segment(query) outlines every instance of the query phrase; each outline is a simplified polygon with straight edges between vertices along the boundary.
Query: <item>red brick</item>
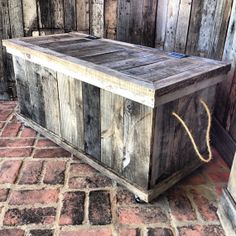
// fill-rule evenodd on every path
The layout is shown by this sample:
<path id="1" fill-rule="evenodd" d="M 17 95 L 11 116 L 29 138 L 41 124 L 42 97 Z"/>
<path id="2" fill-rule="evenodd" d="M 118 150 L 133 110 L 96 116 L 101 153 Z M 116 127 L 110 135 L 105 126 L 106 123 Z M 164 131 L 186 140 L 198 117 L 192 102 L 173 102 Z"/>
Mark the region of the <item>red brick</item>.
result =
<path id="1" fill-rule="evenodd" d="M 14 183 L 16 179 L 20 168 L 22 163 L 21 161 L 16 161 L 17 160 L 13 161 L 4 161 L 1 166 L 0 169 L 0 184 L 9 183 Z"/>
<path id="2" fill-rule="evenodd" d="M 43 182 L 46 184 L 52 184 L 50 185 L 60 184 L 64 184 L 65 172 L 66 165 L 66 161 L 62 161 L 56 160 L 58 161 L 48 161 L 45 163 L 46 169 L 46 171 Z"/>
<path id="3" fill-rule="evenodd" d="M 88 228 L 90 229 L 78 229 L 75 231 L 64 231 L 60 232 L 60 236 L 112 236 L 112 232 L 111 229 L 103 228 L 94 229 Z"/>
<path id="4" fill-rule="evenodd" d="M 76 191 L 78 192 L 68 192 L 64 194 L 63 200 L 63 204 L 60 217 L 60 225 L 81 225 L 84 219 L 84 209 L 85 193 L 80 191 Z"/>
<path id="5" fill-rule="evenodd" d="M 0 202 L 5 202 L 7 199 L 9 191 L 9 189 L 0 189 Z"/>
<path id="6" fill-rule="evenodd" d="M 0 121 L 6 121 L 11 114 L 13 112 L 10 110 L 1 110 L 0 108 Z"/>
<path id="7" fill-rule="evenodd" d="M 36 137 L 37 133 L 36 131 L 28 127 L 24 127 L 21 134 L 21 137 L 34 138 Z"/>
<path id="8" fill-rule="evenodd" d="M 33 146 L 34 142 L 34 139 L 0 139 L 0 147 L 22 147 Z"/>
<path id="9" fill-rule="evenodd" d="M 65 150 L 61 148 L 53 148 L 49 149 L 36 149 L 34 156 L 34 158 L 50 158 L 67 157 L 71 157 L 71 154 Z"/>
<path id="10" fill-rule="evenodd" d="M 70 172 L 69 170 L 71 178 L 73 175 L 73 177 L 78 176 L 85 176 L 92 175 L 98 173 L 98 171 L 91 167 L 87 164 L 81 163 L 73 163 L 72 165 L 71 163 Z"/>
<path id="11" fill-rule="evenodd" d="M 14 101 L 0 101 L 0 110 L 13 110 L 16 106 L 16 102 Z"/>
<path id="12" fill-rule="evenodd" d="M 4 137 L 15 137 L 17 136 L 19 132 L 21 127 L 21 123 L 9 123 L 4 129 L 1 136 Z"/>
<path id="13" fill-rule="evenodd" d="M 30 156 L 32 152 L 32 148 L 3 148 L 5 149 L 0 149 L 0 157 L 28 157 Z"/>
<path id="14" fill-rule="evenodd" d="M 95 176 L 74 177 L 70 178 L 69 181 L 69 187 L 73 189 L 78 188 L 100 188 L 111 187 L 112 185 L 112 180 L 105 176 L 99 175 L 93 175 Z"/>
<path id="15" fill-rule="evenodd" d="M 0 129 L 2 129 L 5 124 L 4 122 L 0 122 Z"/>
<path id="16" fill-rule="evenodd" d="M 21 209 L 13 208 L 15 209 L 9 209 L 5 214 L 3 223 L 6 225 L 12 226 L 17 225 L 39 224 L 51 224 L 55 221 L 56 209 L 51 207 L 46 207 L 48 208 L 41 208 Z"/>
<path id="17" fill-rule="evenodd" d="M 197 190 L 193 189 L 192 188 L 191 193 L 195 203 L 197 206 L 198 210 L 205 221 L 213 221 L 218 220 L 218 218 L 216 214 L 217 209 L 217 205 L 216 198 L 212 198 L 210 190 L 201 189 Z M 211 198 L 210 200 L 208 199 Z"/>
<path id="18" fill-rule="evenodd" d="M 41 229 L 43 230 L 39 229 L 41 230 L 30 230 L 30 234 L 28 235 L 33 236 L 53 236 L 53 230 Z"/>
<path id="19" fill-rule="evenodd" d="M 120 229 L 119 232 L 119 234 L 117 235 L 122 236 L 140 236 L 141 234 L 140 229 L 133 229 L 123 228 L 125 229 Z"/>
<path id="20" fill-rule="evenodd" d="M 4 229 L 0 230 L 0 235 L 3 236 L 24 236 L 25 234 L 25 232 L 21 229 Z"/>
<path id="21" fill-rule="evenodd" d="M 46 139 L 42 139 L 38 140 L 38 141 L 36 145 L 36 147 L 57 147 L 59 146 L 50 140 Z"/>
<path id="22" fill-rule="evenodd" d="M 12 195 L 11 193 L 9 204 L 12 205 L 22 205 L 33 204 L 37 203 L 44 204 L 56 203 L 58 201 L 58 197 L 59 191 L 56 189 L 43 189 L 39 190 L 23 190 L 15 191 L 17 190 L 12 191 Z"/>
<path id="23" fill-rule="evenodd" d="M 174 236 L 173 231 L 171 229 L 167 228 L 150 228 L 149 227 L 147 236 Z"/>
<path id="24" fill-rule="evenodd" d="M 225 234 L 223 228 L 219 225 L 207 225 L 209 226 L 204 226 L 203 230 L 203 234 L 201 235 L 208 236 L 225 236 Z"/>
<path id="25" fill-rule="evenodd" d="M 22 167 L 20 180 L 19 181 L 18 183 L 21 184 L 35 184 L 39 183 L 42 170 L 43 166 L 43 161 L 25 161 L 24 166 Z"/>
<path id="26" fill-rule="evenodd" d="M 145 207 L 137 206 L 133 206 L 131 207 L 119 207 L 118 210 L 118 215 L 119 223 L 124 224 L 144 224 L 163 223 L 168 223 L 168 221 L 169 221 L 167 216 L 161 208 L 157 206 L 143 206 Z"/>
<path id="27" fill-rule="evenodd" d="M 171 212 L 176 219 L 180 221 L 189 221 L 194 220 L 196 219 L 196 215 L 190 201 L 182 189 L 178 188 L 172 188 L 168 193 L 168 198 L 171 211 Z"/>
<path id="28" fill-rule="evenodd" d="M 203 236 L 202 231 L 203 231 L 203 227 L 199 225 L 195 225 L 193 226 L 187 226 L 178 228 L 179 234 L 179 235 L 184 236 Z"/>
<path id="29" fill-rule="evenodd" d="M 202 185 L 207 183 L 207 179 L 202 168 L 199 168 L 190 175 L 183 179 L 180 183 L 182 185 Z"/>
<path id="30" fill-rule="evenodd" d="M 117 203 L 121 205 L 127 205 L 136 204 L 135 198 L 133 193 L 132 193 L 125 189 L 121 187 L 119 187 L 117 191 L 116 198 L 117 196 Z"/>
<path id="31" fill-rule="evenodd" d="M 112 220 L 110 196 L 109 192 L 105 191 L 91 191 L 89 195 L 89 216 L 90 224 L 95 225 L 103 225 L 110 224 Z"/>

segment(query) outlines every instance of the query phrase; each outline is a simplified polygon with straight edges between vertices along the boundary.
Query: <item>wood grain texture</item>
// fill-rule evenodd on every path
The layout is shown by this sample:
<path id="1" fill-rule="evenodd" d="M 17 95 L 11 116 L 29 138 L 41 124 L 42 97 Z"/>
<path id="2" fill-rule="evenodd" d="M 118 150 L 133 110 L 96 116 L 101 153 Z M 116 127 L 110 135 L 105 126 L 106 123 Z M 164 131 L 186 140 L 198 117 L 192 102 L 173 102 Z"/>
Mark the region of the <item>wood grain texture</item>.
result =
<path id="1" fill-rule="evenodd" d="M 65 32 L 75 31 L 77 29 L 76 12 L 76 0 L 64 0 L 64 26 Z"/>
<path id="2" fill-rule="evenodd" d="M 124 157 L 123 164 L 122 175 L 132 182 L 137 184 L 145 189 L 148 189 L 149 173 L 150 157 L 151 153 L 152 133 L 153 111 L 152 109 L 148 107 L 130 100 L 126 99 L 124 103 Z"/>
<path id="3" fill-rule="evenodd" d="M 164 49 L 167 51 L 173 51 L 173 50 L 175 46 L 175 41 L 176 33 L 178 18 L 180 4 L 180 0 L 169 0 L 168 3 L 167 19 L 166 26 L 166 31 Z"/>
<path id="4" fill-rule="evenodd" d="M 60 117 L 61 137 L 66 140 L 74 146 L 79 148 L 80 150 L 84 150 L 84 134 L 83 111 L 82 88 L 82 83 L 79 81 L 68 76 L 59 73 L 57 74 L 58 84 L 59 95 L 60 109 Z"/>
<path id="5" fill-rule="evenodd" d="M 152 0 L 150 1 L 144 0 L 140 0 L 136 1 L 133 0 L 129 1 L 118 1 L 118 26 L 117 39 L 123 41 L 150 46 L 154 46 L 155 30 L 155 25 L 156 5 L 156 1 Z"/>
<path id="6" fill-rule="evenodd" d="M 207 117 L 202 106 L 200 104 L 200 99 L 206 101 L 210 109 L 212 110 L 215 100 L 215 87 L 211 87 L 201 91 L 195 92 L 195 93 L 157 107 L 156 111 L 156 115 L 154 135 L 154 146 L 152 158 L 152 163 L 151 186 L 155 185 L 160 181 L 164 180 L 173 173 L 181 169 L 189 163 L 198 159 L 195 153 L 190 140 L 182 126 L 172 115 L 173 111 L 180 115 L 190 129 L 201 153 L 206 153 L 206 147 L 205 134 L 207 126 Z M 200 131 L 198 127 L 203 127 Z"/>
<path id="7" fill-rule="evenodd" d="M 159 0 L 158 3 L 157 8 L 156 25 L 156 32 L 155 43 L 155 47 L 160 49 L 162 50 L 164 49 L 166 30 L 166 23 L 167 19 L 168 3 L 170 1 L 164 0 Z"/>
<path id="8" fill-rule="evenodd" d="M 107 38 L 112 39 L 116 39 L 117 35 L 117 0 L 105 0 L 104 5 L 105 3 L 104 16 L 104 29 L 104 37 Z"/>
<path id="9" fill-rule="evenodd" d="M 101 132 L 100 99 L 100 89 L 96 87 L 86 83 L 82 84 L 83 101 L 83 105 L 84 125 L 84 144 L 85 152 L 93 157 L 98 160 L 101 160 Z"/>
<path id="10" fill-rule="evenodd" d="M 122 172 L 123 161 L 124 139 L 124 120 L 123 122 L 124 116 L 124 98 L 120 96 L 111 93 L 101 89 L 101 162 L 108 166 L 112 168 L 115 172 L 120 173 Z"/>
<path id="11" fill-rule="evenodd" d="M 25 36 L 32 36 L 32 32 L 36 30 L 38 30 L 38 20 L 37 9 L 37 5 L 36 0 L 22 0 L 23 11 L 24 29 Z"/>
<path id="12" fill-rule="evenodd" d="M 91 34 L 99 37 L 103 37 L 104 33 L 104 0 L 91 0 L 90 9 L 91 7 L 90 14 L 90 32 Z"/>
<path id="13" fill-rule="evenodd" d="M 80 31 L 85 33 L 89 33 L 89 26 L 90 16 L 89 18 L 90 1 L 88 0 L 76 0 L 77 22 L 77 31 Z"/>

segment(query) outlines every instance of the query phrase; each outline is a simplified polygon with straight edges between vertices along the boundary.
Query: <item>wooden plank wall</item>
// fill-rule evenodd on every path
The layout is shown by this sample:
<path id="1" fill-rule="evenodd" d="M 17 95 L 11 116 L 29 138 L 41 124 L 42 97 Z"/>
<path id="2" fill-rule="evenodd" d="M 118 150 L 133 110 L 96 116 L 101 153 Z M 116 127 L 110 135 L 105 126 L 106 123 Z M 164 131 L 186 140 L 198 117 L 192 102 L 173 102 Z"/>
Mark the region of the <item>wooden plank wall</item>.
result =
<path id="1" fill-rule="evenodd" d="M 80 31 L 123 41 L 155 47 L 167 51 L 176 51 L 211 58 L 229 60 L 234 64 L 227 82 L 218 88 L 218 97 L 216 115 L 221 124 L 229 131 L 232 137 L 236 140 L 236 110 L 235 106 L 236 94 L 236 86 L 235 65 L 236 57 L 235 53 L 236 45 L 236 29 L 235 25 L 236 13 L 236 0 L 222 0 L 220 1 L 210 0 L 131 0 L 127 1 L 119 0 L 1 0 L 0 5 L 0 39 L 6 39 L 16 37 L 35 35 L 40 35 L 73 31 Z M 11 84 L 14 79 L 11 56 L 7 55 L 4 48 L 0 46 L 0 99 L 8 98 L 6 90 L 8 90 L 7 85 Z"/>

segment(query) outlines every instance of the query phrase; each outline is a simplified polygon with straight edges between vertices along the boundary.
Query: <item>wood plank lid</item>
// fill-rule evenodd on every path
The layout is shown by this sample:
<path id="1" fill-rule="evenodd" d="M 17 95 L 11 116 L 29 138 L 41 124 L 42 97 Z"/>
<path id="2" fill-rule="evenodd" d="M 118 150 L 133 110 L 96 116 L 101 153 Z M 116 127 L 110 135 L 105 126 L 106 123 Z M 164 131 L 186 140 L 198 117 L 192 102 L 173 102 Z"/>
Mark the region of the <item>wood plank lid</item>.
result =
<path id="1" fill-rule="evenodd" d="M 46 36 L 4 40 L 3 44 L 11 54 L 52 69 L 98 87 L 148 106 L 153 107 L 213 85 L 222 81 L 227 73 L 230 69 L 230 64 L 223 62 L 204 58 L 174 54 L 165 53 L 157 49 L 120 42 L 107 39 L 102 39 L 84 34 L 75 32 L 70 33 Z"/>

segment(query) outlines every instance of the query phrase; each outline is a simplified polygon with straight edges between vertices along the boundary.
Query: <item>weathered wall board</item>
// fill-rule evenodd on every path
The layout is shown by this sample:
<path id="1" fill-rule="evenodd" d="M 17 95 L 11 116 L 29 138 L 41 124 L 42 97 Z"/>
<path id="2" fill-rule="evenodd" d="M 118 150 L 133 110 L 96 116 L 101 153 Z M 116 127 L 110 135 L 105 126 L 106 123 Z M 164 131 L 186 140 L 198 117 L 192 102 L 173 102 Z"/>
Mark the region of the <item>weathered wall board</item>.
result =
<path id="1" fill-rule="evenodd" d="M 214 60 L 195 57 L 176 58 L 166 53 L 146 47 L 106 39 L 92 38 L 88 35 L 73 32 L 66 34 L 5 40 L 4 44 L 9 52 L 14 56 L 14 62 L 20 106 L 20 114 L 26 121 L 43 134 L 55 141 L 60 140 L 67 149 L 79 152 L 87 156 L 87 162 L 102 172 L 106 167 L 108 175 L 114 177 L 119 183 L 123 183 L 135 193 L 141 193 L 140 197 L 146 201 L 151 200 L 195 169 L 201 164 L 196 155 L 189 139 L 179 122 L 172 115 L 173 111 L 179 114 L 191 129 L 201 152 L 205 154 L 207 150 L 204 131 L 207 126 L 207 117 L 200 103 L 200 99 L 204 100 L 212 111 L 215 100 L 215 85 L 223 80 L 230 69 L 230 64 Z"/>

